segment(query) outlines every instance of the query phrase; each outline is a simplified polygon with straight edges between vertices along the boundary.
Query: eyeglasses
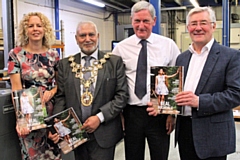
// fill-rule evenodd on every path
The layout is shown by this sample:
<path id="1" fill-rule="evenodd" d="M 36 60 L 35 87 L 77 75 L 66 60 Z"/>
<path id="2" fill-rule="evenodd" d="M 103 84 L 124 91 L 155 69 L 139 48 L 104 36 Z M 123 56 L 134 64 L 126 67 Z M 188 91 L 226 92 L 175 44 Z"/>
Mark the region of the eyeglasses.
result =
<path id="1" fill-rule="evenodd" d="M 192 22 L 187 25 L 192 29 L 195 29 L 199 24 L 201 28 L 207 27 L 208 25 L 213 23 L 215 22 L 202 21 L 198 22 L 194 21 L 196 22 Z"/>

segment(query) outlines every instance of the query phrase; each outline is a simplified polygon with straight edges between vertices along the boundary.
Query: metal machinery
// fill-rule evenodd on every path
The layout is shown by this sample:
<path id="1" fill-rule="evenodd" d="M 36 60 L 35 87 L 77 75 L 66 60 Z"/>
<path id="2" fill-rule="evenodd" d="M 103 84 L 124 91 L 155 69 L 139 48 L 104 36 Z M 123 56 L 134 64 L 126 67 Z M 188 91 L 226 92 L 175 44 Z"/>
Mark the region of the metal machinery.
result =
<path id="1" fill-rule="evenodd" d="M 20 149 L 19 140 L 15 129 L 16 125 L 16 120 L 15 116 L 14 107 L 12 103 L 11 94 L 11 90 L 9 89 L 0 89 L 0 127 L 1 125 L 0 134 L 0 151 L 1 151 L 0 155 L 0 159 L 3 160 L 21 160 L 21 156 Z"/>

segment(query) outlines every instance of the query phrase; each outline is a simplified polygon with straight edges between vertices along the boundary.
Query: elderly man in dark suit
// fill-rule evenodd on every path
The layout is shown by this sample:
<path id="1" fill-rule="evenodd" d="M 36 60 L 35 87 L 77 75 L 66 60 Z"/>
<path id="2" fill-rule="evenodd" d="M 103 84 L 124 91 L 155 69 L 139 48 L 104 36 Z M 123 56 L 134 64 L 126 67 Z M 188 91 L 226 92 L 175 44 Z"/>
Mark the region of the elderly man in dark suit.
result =
<path id="1" fill-rule="evenodd" d="M 235 127 L 232 109 L 240 104 L 240 52 L 225 46 L 220 45 L 213 39 L 213 33 L 216 27 L 216 20 L 214 11 L 209 7 L 197 7 L 189 11 L 187 18 L 187 26 L 192 42 L 188 50 L 178 56 L 176 65 L 184 66 L 185 76 L 184 91 L 180 93 L 176 96 L 176 101 L 180 107 L 182 105 L 183 115 L 177 117 L 176 132 L 176 141 L 179 145 L 179 149 L 181 160 L 226 160 L 228 154 L 235 152 Z"/>
<path id="2" fill-rule="evenodd" d="M 90 140 L 74 150 L 76 160 L 113 160 L 116 143 L 123 137 L 122 125 L 120 115 L 127 102 L 128 96 L 124 65 L 120 57 L 99 51 L 97 47 L 98 43 L 99 34 L 96 26 L 93 22 L 88 21 L 78 23 L 75 39 L 81 50 L 80 52 L 73 56 L 60 60 L 58 68 L 57 84 L 58 88 L 55 100 L 54 114 L 72 106 L 83 123 L 82 129 L 85 129 L 89 134 Z M 58 135 L 51 139 L 56 143 L 58 140 Z"/>

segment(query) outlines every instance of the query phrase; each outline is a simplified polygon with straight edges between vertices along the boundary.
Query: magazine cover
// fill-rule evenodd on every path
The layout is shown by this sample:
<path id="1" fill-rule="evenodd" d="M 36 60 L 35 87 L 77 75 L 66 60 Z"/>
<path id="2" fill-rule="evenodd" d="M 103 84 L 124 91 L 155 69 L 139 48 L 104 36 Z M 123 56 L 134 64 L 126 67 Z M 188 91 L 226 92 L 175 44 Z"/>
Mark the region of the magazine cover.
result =
<path id="1" fill-rule="evenodd" d="M 45 104 L 41 101 L 42 95 L 43 94 L 41 88 L 35 87 L 34 86 L 27 89 L 17 90 L 12 92 L 12 96 L 16 115 L 17 122 L 19 127 L 27 127 L 31 130 L 35 130 L 43 128 L 47 128 L 43 118 L 47 117 L 47 113 Z"/>
<path id="2" fill-rule="evenodd" d="M 73 109 L 74 108 L 70 108 L 68 109 L 63 111 L 50 117 L 46 118 L 45 117 L 45 121 L 48 126 L 47 126 L 52 133 L 53 134 L 58 133 L 60 137 L 60 141 L 58 142 L 58 146 L 62 151 L 65 154 L 69 153 L 71 151 L 80 145 L 84 143 L 88 140 L 88 136 L 86 132 L 85 131 L 80 129 L 82 125 L 76 114 Z"/>
<path id="3" fill-rule="evenodd" d="M 152 66 L 151 69 L 151 96 L 150 98 L 153 105 L 158 111 L 159 114 L 179 114 L 180 110 L 177 109 L 177 105 L 175 102 L 175 98 L 176 94 L 182 91 L 183 87 L 183 66 Z"/>

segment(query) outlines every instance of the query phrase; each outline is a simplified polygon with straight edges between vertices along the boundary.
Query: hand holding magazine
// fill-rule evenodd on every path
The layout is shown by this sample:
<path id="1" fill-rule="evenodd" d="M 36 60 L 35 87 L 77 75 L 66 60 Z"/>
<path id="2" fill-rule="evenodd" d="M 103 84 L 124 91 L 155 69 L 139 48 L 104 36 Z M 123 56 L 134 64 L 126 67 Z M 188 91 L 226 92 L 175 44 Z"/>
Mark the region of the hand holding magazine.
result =
<path id="1" fill-rule="evenodd" d="M 15 110 L 17 123 L 19 128 L 27 128 L 30 130 L 35 130 L 43 128 L 46 128 L 46 123 L 45 125 L 44 118 L 48 116 L 47 115 L 46 107 L 44 102 L 42 102 L 42 96 L 43 94 L 42 89 L 34 86 L 31 87 L 27 89 L 23 89 L 14 91 L 12 93 L 13 102 Z"/>
<path id="2" fill-rule="evenodd" d="M 74 108 L 69 108 L 59 113 L 47 118 L 45 118 L 45 121 L 48 126 L 48 127 L 52 134 L 58 133 L 57 134 L 59 135 L 60 139 L 58 143 L 58 146 L 62 151 L 65 154 L 69 153 L 71 151 L 80 145 L 84 143 L 88 140 L 88 136 L 86 132 L 85 131 L 80 129 L 82 125 L 76 114 L 73 109 Z"/>
<path id="3" fill-rule="evenodd" d="M 178 93 L 182 91 L 183 87 L 183 67 L 181 66 L 152 66 L 151 69 L 151 97 L 150 97 L 152 104 L 153 102 L 153 107 L 157 109 L 159 114 L 178 114 L 181 112 L 177 109 L 177 105 L 175 102 L 175 97 Z"/>

